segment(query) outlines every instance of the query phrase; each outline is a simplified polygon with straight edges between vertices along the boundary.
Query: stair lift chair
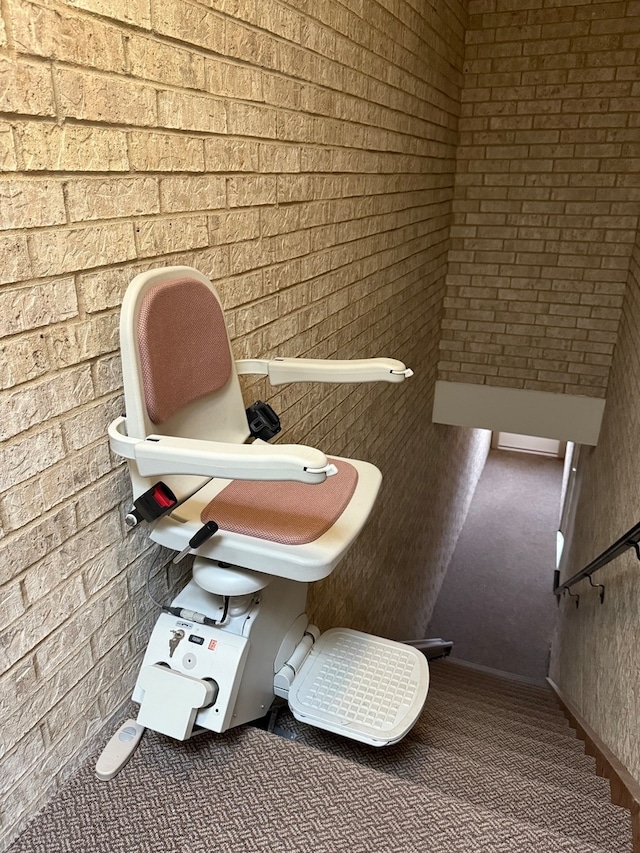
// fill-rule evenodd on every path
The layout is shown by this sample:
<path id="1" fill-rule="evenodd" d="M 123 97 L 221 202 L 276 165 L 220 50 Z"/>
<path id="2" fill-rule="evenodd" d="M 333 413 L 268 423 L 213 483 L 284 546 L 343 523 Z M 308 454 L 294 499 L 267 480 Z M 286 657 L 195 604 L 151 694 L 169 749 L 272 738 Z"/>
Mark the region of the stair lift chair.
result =
<path id="1" fill-rule="evenodd" d="M 429 680 L 427 659 L 413 647 L 348 629 L 332 629 L 323 634 L 306 619 L 305 606 L 308 584 L 328 576 L 355 540 L 372 510 L 382 477 L 377 468 L 367 462 L 325 456 L 321 451 L 302 445 L 272 445 L 258 438 L 247 443 L 271 417 L 263 412 L 251 431 L 238 379 L 239 374 L 265 374 L 273 385 L 299 381 L 342 382 L 379 381 L 400 382 L 412 374 L 399 360 L 385 358 L 346 361 L 285 358 L 234 361 L 219 299 L 209 279 L 190 267 L 170 267 L 139 274 L 128 286 L 122 306 L 120 332 L 126 415 L 109 424 L 111 449 L 127 460 L 135 505 L 126 520 L 132 525 L 145 521 L 152 541 L 180 553 L 195 555 L 191 580 L 156 619 L 132 698 L 140 707 L 137 722 L 129 721 L 114 735 L 95 768 L 102 779 L 111 778 L 126 761 L 146 727 L 182 741 L 205 729 L 219 733 L 265 716 L 278 696 L 287 701 L 296 719 L 378 747 L 399 741 L 413 726 L 425 702 Z"/>

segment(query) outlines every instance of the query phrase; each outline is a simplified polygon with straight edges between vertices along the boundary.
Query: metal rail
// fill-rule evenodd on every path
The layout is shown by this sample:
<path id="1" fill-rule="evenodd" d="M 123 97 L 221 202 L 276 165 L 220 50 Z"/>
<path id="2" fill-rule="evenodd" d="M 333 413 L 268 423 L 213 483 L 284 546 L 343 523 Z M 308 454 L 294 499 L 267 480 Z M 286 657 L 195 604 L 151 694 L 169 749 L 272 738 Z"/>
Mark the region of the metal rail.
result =
<path id="1" fill-rule="evenodd" d="M 576 608 L 579 604 L 579 595 L 570 592 L 570 588 L 577 583 L 585 578 L 589 580 L 591 586 L 598 588 L 601 604 L 604 599 L 604 584 L 594 584 L 591 576 L 614 559 L 629 549 L 634 549 L 637 557 L 640 561 L 640 522 L 631 528 L 590 563 L 566 581 L 560 585 L 560 570 L 555 570 L 554 575 L 554 585 L 553 592 L 558 598 L 566 591 L 576 599 Z"/>

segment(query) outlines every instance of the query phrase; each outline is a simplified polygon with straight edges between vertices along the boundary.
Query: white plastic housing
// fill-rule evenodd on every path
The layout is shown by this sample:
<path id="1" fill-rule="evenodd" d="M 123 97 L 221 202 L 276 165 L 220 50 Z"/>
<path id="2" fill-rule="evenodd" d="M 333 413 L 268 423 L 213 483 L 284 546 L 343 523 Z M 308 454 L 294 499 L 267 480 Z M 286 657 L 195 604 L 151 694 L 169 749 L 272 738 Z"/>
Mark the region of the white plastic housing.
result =
<path id="1" fill-rule="evenodd" d="M 142 668 L 138 678 L 138 684 L 144 695 L 137 721 L 138 724 L 179 740 L 184 740 L 190 737 L 198 710 L 214 702 L 217 692 L 215 683 L 196 678 L 160 665 L 155 664 Z M 166 697 L 172 697 L 169 702 Z"/>
<path id="2" fill-rule="evenodd" d="M 152 632 L 132 698 L 141 705 L 137 721 L 142 725 L 181 740 L 188 736 L 187 727 L 194 724 L 198 710 L 208 703 L 207 697 L 191 682 L 206 683 L 205 679 L 213 679 L 219 687 L 214 706 L 200 712 L 198 724 L 218 733 L 229 728 L 249 648 L 247 638 L 220 628 L 202 625 L 162 612 Z M 182 632 L 182 637 L 172 650 L 171 642 L 176 638 L 176 632 Z M 202 639 L 198 643 L 193 638 Z"/>

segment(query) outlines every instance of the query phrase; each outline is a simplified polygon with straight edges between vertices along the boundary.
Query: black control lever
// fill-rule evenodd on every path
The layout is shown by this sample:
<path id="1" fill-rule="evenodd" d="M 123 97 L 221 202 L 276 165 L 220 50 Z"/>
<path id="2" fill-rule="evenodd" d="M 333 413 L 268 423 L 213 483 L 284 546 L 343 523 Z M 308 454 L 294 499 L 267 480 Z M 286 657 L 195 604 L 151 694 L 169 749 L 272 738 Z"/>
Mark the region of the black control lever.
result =
<path id="1" fill-rule="evenodd" d="M 202 528 L 199 529 L 189 541 L 188 545 L 171 561 L 176 564 L 193 549 L 194 550 L 201 546 L 206 541 L 217 532 L 219 528 L 216 522 L 211 520 L 204 524 Z"/>

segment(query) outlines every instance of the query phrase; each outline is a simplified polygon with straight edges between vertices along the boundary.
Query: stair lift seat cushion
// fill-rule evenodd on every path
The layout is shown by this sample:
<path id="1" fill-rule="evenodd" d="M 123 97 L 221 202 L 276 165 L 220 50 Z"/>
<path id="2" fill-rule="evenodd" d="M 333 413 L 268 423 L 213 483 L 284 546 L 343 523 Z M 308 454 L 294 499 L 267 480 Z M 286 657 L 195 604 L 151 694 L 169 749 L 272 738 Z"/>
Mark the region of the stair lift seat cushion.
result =
<path id="1" fill-rule="evenodd" d="M 146 406 L 151 421 L 156 425 L 161 424 L 188 403 L 222 388 L 231 377 L 232 359 L 228 344 L 225 321 L 220 305 L 209 289 L 201 282 L 187 277 L 161 283 L 149 290 L 143 298 L 138 319 L 138 341 Z M 188 311 L 176 311 L 176 305 L 188 305 Z"/>
<path id="2" fill-rule="evenodd" d="M 201 515 L 202 522 L 215 521 L 221 529 L 287 545 L 302 545 L 315 541 L 333 526 L 352 498 L 358 482 L 358 471 L 348 462 L 331 459 L 338 469 L 338 473 L 317 485 L 288 481 L 282 482 L 232 481 L 206 506 Z"/>
<path id="3" fill-rule="evenodd" d="M 302 582 L 312 582 L 327 577 L 348 551 L 367 521 L 373 508 L 381 483 L 381 474 L 377 467 L 361 460 L 331 457 L 331 462 L 335 465 L 346 463 L 355 469 L 353 494 L 333 523 L 315 539 L 301 544 L 290 544 L 235 531 L 225 528 L 222 523 L 231 523 L 231 508 L 227 519 L 211 510 L 209 515 L 220 527 L 217 533 L 201 545 L 195 553 L 202 558 Z M 239 493 L 234 486 L 242 482 L 214 478 L 204 485 L 176 509 L 159 520 L 150 533 L 152 540 L 175 551 L 183 547 L 202 525 L 206 508 L 232 484 L 235 488 L 229 492 L 235 503 Z M 284 513 L 291 500 L 278 497 L 295 484 L 290 481 L 275 481 L 268 484 L 255 481 L 246 481 L 247 495 L 251 495 L 256 486 L 264 497 L 261 527 L 276 530 L 284 527 Z M 321 501 L 324 487 L 336 488 L 331 482 L 343 479 L 339 473 L 319 484 L 306 486 L 305 492 L 319 489 L 318 497 L 312 499 Z M 237 524 L 245 512 L 240 510 L 234 520 Z M 245 524 L 252 519 L 242 518 Z"/>

